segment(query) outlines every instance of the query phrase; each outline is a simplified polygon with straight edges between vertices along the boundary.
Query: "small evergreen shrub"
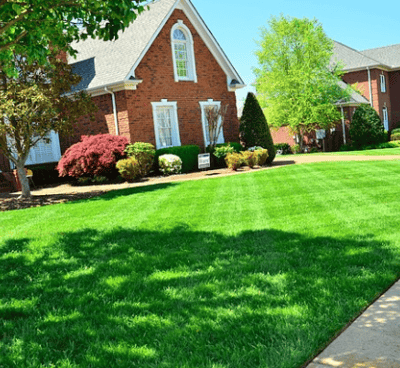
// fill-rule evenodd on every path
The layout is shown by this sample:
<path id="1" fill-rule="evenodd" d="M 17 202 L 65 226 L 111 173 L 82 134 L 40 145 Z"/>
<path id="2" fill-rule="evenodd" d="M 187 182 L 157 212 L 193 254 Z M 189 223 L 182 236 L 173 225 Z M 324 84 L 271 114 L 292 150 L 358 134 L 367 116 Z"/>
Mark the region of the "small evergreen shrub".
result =
<path id="1" fill-rule="evenodd" d="M 241 153 L 243 157 L 243 161 L 245 165 L 249 166 L 251 168 L 258 164 L 258 153 L 257 155 L 256 151 L 252 151 L 248 150 Z"/>
<path id="2" fill-rule="evenodd" d="M 220 146 L 215 148 L 213 154 L 219 159 L 224 159 L 228 153 L 231 153 L 235 152 L 235 151 L 234 147 L 230 146 Z"/>
<path id="3" fill-rule="evenodd" d="M 226 164 L 228 167 L 229 168 L 236 171 L 243 163 L 244 162 L 244 158 L 242 154 L 240 153 L 235 153 L 230 153 L 226 155 L 225 160 Z"/>
<path id="4" fill-rule="evenodd" d="M 116 167 L 123 178 L 129 182 L 131 182 L 140 177 L 142 177 L 143 168 L 136 157 L 132 156 L 133 157 L 128 157 L 127 159 L 123 159 L 117 162 Z"/>
<path id="5" fill-rule="evenodd" d="M 71 146 L 63 155 L 57 166 L 59 176 L 70 176 L 75 178 L 84 177 L 104 176 L 108 178 L 116 177 L 118 174 L 115 164 L 121 159 L 126 157 L 125 151 L 128 141 L 126 137 L 109 135 L 110 134 L 101 134 L 93 136 L 82 136 L 80 142 Z"/>
<path id="6" fill-rule="evenodd" d="M 300 152 L 300 147 L 297 143 L 295 146 L 294 144 L 291 148 L 291 151 L 295 154 L 301 153 Z"/>
<path id="7" fill-rule="evenodd" d="M 258 102 L 256 97 L 253 93 L 249 92 L 247 96 L 240 121 L 240 138 L 246 148 L 256 146 L 261 146 L 267 149 L 269 153 L 269 155 L 267 163 L 271 163 L 275 157 L 275 150 L 272 138 L 268 124 L 264 114 Z"/>
<path id="8" fill-rule="evenodd" d="M 385 142 L 387 139 L 384 129 L 384 127 L 378 114 L 372 106 L 364 104 L 359 106 L 355 111 L 352 118 L 349 131 L 350 137 L 352 141 L 352 145 L 357 149 L 359 149 L 364 146 L 377 144 Z"/>
<path id="9" fill-rule="evenodd" d="M 318 149 L 315 147 L 311 147 L 309 151 L 309 153 L 318 153 Z"/>
<path id="10" fill-rule="evenodd" d="M 400 128 L 395 128 L 397 129 L 394 129 L 390 132 L 393 134 L 395 134 L 400 133 Z"/>
<path id="11" fill-rule="evenodd" d="M 262 149 L 262 148 L 254 151 L 254 152 L 257 156 L 257 163 L 259 166 L 263 166 L 267 162 L 268 156 L 268 150 L 266 149 Z"/>
<path id="12" fill-rule="evenodd" d="M 398 134 L 397 132 L 393 133 L 393 131 L 392 131 L 390 139 L 392 141 L 396 141 L 400 140 L 400 131 Z"/>
<path id="13" fill-rule="evenodd" d="M 288 154 L 292 154 L 291 148 L 289 144 L 287 143 L 277 143 L 279 144 L 274 144 L 274 149 L 275 147 L 276 154 L 286 155 Z"/>
<path id="14" fill-rule="evenodd" d="M 144 177 L 148 175 L 152 167 L 153 167 L 155 154 L 156 153 L 155 148 L 152 144 L 148 143 L 141 142 L 137 142 L 133 144 L 129 144 L 126 148 L 125 151 L 129 157 L 135 157 L 138 163 L 141 177 Z"/>
<path id="15" fill-rule="evenodd" d="M 243 146 L 240 143 L 236 142 L 231 142 L 227 143 L 227 145 L 234 148 L 235 152 L 240 152 L 244 150 Z"/>
<path id="16" fill-rule="evenodd" d="M 200 147 L 196 145 L 188 145 L 184 146 L 171 147 L 160 149 L 156 151 L 155 156 L 156 169 L 158 170 L 157 165 L 159 161 L 158 159 L 161 155 L 168 154 L 172 154 L 177 156 L 181 159 L 182 163 L 182 173 L 186 173 L 197 170 L 198 166 L 198 156 L 200 153 Z"/>
<path id="17" fill-rule="evenodd" d="M 170 154 L 161 155 L 158 159 L 160 171 L 165 175 L 181 174 L 182 170 L 182 160 L 176 155 Z"/>
<path id="18" fill-rule="evenodd" d="M 344 144 L 340 147 L 339 151 L 344 151 L 342 152 L 349 151 L 353 151 L 354 149 L 352 145 L 348 144 Z"/>

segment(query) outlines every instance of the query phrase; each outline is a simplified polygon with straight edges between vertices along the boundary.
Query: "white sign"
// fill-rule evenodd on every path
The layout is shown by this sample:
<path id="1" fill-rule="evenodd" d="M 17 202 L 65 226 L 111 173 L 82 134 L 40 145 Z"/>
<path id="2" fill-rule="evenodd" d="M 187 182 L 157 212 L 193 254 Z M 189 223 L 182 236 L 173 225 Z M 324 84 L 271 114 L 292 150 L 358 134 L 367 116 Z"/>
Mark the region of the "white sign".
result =
<path id="1" fill-rule="evenodd" d="M 201 169 L 209 168 L 210 166 L 210 154 L 208 153 L 204 154 L 199 154 L 198 157 L 198 168 Z"/>
<path id="2" fill-rule="evenodd" d="M 316 130 L 316 139 L 324 139 L 326 135 L 326 134 L 325 130 L 321 129 L 320 130 Z"/>

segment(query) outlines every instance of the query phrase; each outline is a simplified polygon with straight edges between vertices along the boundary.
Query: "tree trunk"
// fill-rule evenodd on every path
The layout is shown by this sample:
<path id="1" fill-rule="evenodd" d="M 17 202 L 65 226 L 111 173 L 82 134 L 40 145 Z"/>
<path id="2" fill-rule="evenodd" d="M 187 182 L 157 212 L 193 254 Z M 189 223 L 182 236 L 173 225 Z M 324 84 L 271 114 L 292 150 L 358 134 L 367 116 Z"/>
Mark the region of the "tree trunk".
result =
<path id="1" fill-rule="evenodd" d="M 16 165 L 19 180 L 21 184 L 22 192 L 21 196 L 18 198 L 29 198 L 31 197 L 31 193 L 28 179 L 26 176 L 25 168 L 24 167 L 24 163 L 18 162 Z"/>
<path id="2" fill-rule="evenodd" d="M 298 142 L 299 146 L 300 152 L 301 153 L 303 152 L 304 142 L 304 135 L 301 128 L 298 128 L 297 133 L 298 138 L 299 140 L 299 144 Z"/>

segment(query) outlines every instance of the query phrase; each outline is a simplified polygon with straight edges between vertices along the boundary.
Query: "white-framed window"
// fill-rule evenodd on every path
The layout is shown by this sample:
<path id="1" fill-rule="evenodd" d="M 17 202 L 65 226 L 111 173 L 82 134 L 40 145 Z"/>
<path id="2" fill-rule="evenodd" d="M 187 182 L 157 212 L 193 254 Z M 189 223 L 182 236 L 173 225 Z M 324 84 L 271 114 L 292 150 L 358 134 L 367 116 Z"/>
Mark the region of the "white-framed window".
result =
<path id="1" fill-rule="evenodd" d="M 380 75 L 380 80 L 381 92 L 384 93 L 386 92 L 386 86 L 385 75 L 383 74 Z"/>
<path id="2" fill-rule="evenodd" d="M 171 41 L 174 70 L 174 78 L 176 82 L 181 81 L 192 81 L 197 82 L 197 77 L 195 64 L 194 49 L 193 39 L 189 28 L 183 24 L 183 21 L 179 20 L 171 29 Z"/>
<path id="3" fill-rule="evenodd" d="M 204 140 L 206 148 L 210 143 L 210 134 L 209 132 L 208 121 L 206 117 L 207 109 L 211 109 L 215 108 L 219 109 L 221 106 L 221 102 L 219 101 L 214 101 L 210 99 L 206 101 L 201 101 L 199 102 L 201 109 L 201 113 L 203 132 Z M 220 133 L 217 140 L 217 144 L 221 144 L 225 142 L 224 140 L 223 129 L 221 129 Z"/>
<path id="4" fill-rule="evenodd" d="M 177 102 L 168 102 L 165 98 L 159 102 L 152 102 L 153 116 L 154 125 L 156 141 L 156 145 L 157 149 L 164 148 L 181 145 L 179 132 L 179 128 L 177 110 Z"/>
<path id="5" fill-rule="evenodd" d="M 25 165 L 31 165 L 49 163 L 58 162 L 61 158 L 61 153 L 59 137 L 58 133 L 54 131 L 50 131 L 46 136 L 49 141 L 47 142 L 43 139 L 37 142 L 35 146 L 31 148 L 27 159 Z M 15 165 L 10 161 L 12 169 Z"/>
<path id="6" fill-rule="evenodd" d="M 384 129 L 387 131 L 389 131 L 389 126 L 388 111 L 386 107 L 384 107 L 382 111 L 383 111 L 383 117 Z"/>

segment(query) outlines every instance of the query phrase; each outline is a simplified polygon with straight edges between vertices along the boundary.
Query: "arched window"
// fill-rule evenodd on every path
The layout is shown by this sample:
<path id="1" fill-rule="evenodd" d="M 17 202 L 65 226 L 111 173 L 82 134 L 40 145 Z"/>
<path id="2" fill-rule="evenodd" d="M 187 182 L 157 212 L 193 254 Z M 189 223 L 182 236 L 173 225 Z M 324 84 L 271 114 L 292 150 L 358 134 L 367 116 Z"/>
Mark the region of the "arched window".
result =
<path id="1" fill-rule="evenodd" d="M 188 81 L 193 81 L 197 82 L 197 78 L 196 74 L 195 65 L 193 45 L 193 41 L 191 33 L 189 29 L 184 25 L 182 21 L 178 21 L 178 23 L 172 28 L 171 33 L 171 39 L 173 59 L 174 69 L 174 73 L 175 81 L 185 80 Z"/>

